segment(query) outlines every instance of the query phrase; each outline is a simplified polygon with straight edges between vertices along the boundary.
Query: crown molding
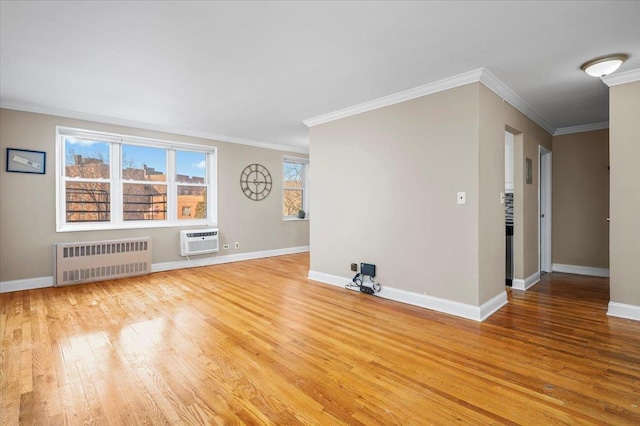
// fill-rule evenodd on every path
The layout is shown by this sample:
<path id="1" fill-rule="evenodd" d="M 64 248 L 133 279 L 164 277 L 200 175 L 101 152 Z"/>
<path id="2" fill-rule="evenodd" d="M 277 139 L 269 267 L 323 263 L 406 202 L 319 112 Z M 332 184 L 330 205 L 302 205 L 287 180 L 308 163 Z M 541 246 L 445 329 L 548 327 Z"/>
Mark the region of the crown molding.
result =
<path id="1" fill-rule="evenodd" d="M 553 135 L 556 129 L 552 126 L 535 110 L 484 67 L 471 71 L 391 95 L 308 119 L 303 121 L 307 127 L 311 127 L 354 115 L 413 99 L 475 82 L 480 82 L 540 126 L 550 134 Z"/>
<path id="2" fill-rule="evenodd" d="M 96 122 L 106 124 L 116 125 L 146 130 L 156 131 L 206 139 L 230 143 L 246 145 L 273 150 L 309 154 L 308 148 L 299 147 L 295 147 L 256 140 L 235 137 L 186 129 L 175 128 L 171 127 L 113 117 L 55 108 L 22 104 L 18 102 L 14 102 L 2 99 L 0 102 L 0 108 L 62 117 Z"/>
<path id="3" fill-rule="evenodd" d="M 640 69 L 634 69 L 628 71 L 617 73 L 600 78 L 606 85 L 610 87 L 631 82 L 640 81 Z"/>
<path id="4" fill-rule="evenodd" d="M 553 134 L 553 136 L 557 136 L 578 133 L 590 131 L 600 130 L 609 128 L 609 123 L 607 120 L 606 122 L 594 123 L 590 124 L 573 126 L 558 128 Z"/>
<path id="5" fill-rule="evenodd" d="M 303 122 L 307 127 L 311 127 L 369 111 L 392 105 L 427 95 L 435 93 L 478 81 L 483 70 L 482 68 L 428 84 L 407 90 L 353 106 L 304 120 Z"/>
<path id="6" fill-rule="evenodd" d="M 487 87 L 516 109 L 540 126 L 552 136 L 557 129 L 550 124 L 532 107 L 521 98 L 488 70 L 482 67 L 482 73 L 479 80 Z"/>

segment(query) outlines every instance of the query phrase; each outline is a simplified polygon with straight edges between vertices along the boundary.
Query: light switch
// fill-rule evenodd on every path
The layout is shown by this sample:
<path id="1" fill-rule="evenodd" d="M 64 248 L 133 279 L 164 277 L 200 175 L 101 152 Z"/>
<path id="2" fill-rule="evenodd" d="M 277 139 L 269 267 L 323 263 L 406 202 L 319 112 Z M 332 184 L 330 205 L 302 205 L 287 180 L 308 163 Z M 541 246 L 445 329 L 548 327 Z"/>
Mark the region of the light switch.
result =
<path id="1" fill-rule="evenodd" d="M 500 204 L 504 205 L 505 203 L 505 193 L 502 193 L 501 191 L 500 196 Z"/>
<path id="2" fill-rule="evenodd" d="M 458 192 L 457 195 L 457 204 L 466 204 L 466 193 L 464 192 Z"/>

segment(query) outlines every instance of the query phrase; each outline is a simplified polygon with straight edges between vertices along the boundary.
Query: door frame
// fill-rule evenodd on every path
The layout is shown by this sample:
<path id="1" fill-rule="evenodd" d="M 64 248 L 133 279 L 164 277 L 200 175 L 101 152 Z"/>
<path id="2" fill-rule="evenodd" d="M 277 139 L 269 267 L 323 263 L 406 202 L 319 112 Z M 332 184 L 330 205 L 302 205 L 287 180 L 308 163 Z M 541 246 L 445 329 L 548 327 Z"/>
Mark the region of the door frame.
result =
<path id="1" fill-rule="evenodd" d="M 539 268 L 540 272 L 552 272 L 552 174 L 552 152 L 546 148 L 539 145 L 538 204 L 538 246 Z"/>

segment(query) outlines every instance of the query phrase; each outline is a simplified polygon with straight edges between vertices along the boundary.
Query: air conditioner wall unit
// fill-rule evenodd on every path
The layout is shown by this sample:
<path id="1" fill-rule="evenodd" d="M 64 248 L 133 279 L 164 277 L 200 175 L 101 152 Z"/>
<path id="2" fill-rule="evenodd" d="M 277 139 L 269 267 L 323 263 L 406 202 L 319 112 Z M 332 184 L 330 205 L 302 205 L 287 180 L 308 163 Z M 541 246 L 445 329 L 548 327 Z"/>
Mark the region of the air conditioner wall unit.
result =
<path id="1" fill-rule="evenodd" d="M 180 244 L 181 256 L 197 255 L 211 253 L 219 251 L 219 233 L 218 229 L 206 228 L 207 229 L 186 230 L 180 231 Z"/>

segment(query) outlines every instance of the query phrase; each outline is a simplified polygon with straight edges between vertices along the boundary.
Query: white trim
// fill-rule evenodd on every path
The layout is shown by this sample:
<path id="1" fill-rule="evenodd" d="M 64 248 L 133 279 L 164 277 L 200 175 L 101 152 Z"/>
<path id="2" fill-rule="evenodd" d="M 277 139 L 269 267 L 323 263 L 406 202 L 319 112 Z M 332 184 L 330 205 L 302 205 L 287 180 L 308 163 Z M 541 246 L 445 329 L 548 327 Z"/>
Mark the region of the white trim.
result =
<path id="1" fill-rule="evenodd" d="M 521 279 L 512 279 L 512 289 L 521 290 L 527 290 L 540 281 L 540 271 L 538 271 L 523 280 Z"/>
<path id="2" fill-rule="evenodd" d="M 550 134 L 554 134 L 556 129 L 550 124 L 532 107 L 485 68 L 480 68 L 475 70 L 464 73 L 428 84 L 346 108 L 311 118 L 303 121 L 306 126 L 311 127 L 354 115 L 391 105 L 475 82 L 480 82 L 540 126 Z"/>
<path id="3" fill-rule="evenodd" d="M 382 290 L 374 295 L 379 297 L 424 308 L 480 322 L 482 322 L 499 309 L 508 303 L 506 292 L 502 292 L 487 302 L 479 306 L 470 305 L 446 299 L 425 295 L 385 286 L 382 286 Z M 308 279 L 343 288 L 351 281 L 349 278 L 337 276 L 316 271 L 310 269 Z"/>
<path id="4" fill-rule="evenodd" d="M 123 221 L 118 223 L 104 222 L 91 222 L 87 224 L 80 222 L 76 225 L 61 225 L 57 227 L 56 232 L 62 233 L 71 232 L 78 232 L 112 230 L 131 229 L 165 228 L 204 227 L 218 227 L 218 223 L 205 220 L 176 220 L 174 221 L 167 220 L 163 221 L 158 220 L 154 221 L 149 220 Z M 217 210 L 211 209 L 212 212 L 218 211 Z"/>
<path id="5" fill-rule="evenodd" d="M 309 164 L 310 161 L 308 157 L 299 157 L 287 155 L 283 155 L 283 161 L 286 162 L 300 164 Z"/>
<path id="6" fill-rule="evenodd" d="M 262 258 L 305 252 L 309 252 L 309 246 L 295 247 L 262 251 L 221 256 L 207 257 L 181 261 L 152 264 L 151 273 L 156 272 L 187 268 L 213 265 Z M 54 276 L 34 278 L 0 282 L 0 293 L 4 293 L 41 288 L 50 287 L 54 287 Z"/>
<path id="7" fill-rule="evenodd" d="M 480 306 L 480 322 L 485 320 L 504 306 L 508 304 L 507 292 L 503 291 L 488 301 L 484 303 Z"/>
<path id="8" fill-rule="evenodd" d="M 578 133 L 598 130 L 609 129 L 609 120 L 604 122 L 596 123 L 566 127 L 558 128 L 553 134 L 553 136 L 557 136 Z"/>
<path id="9" fill-rule="evenodd" d="M 94 122 L 128 127 L 139 129 L 156 131 L 211 140 L 245 145 L 274 150 L 307 154 L 309 153 L 308 147 L 296 147 L 250 139 L 229 136 L 212 133 L 153 124 L 119 118 L 48 107 L 31 105 L 27 105 L 7 100 L 0 100 L 0 108 L 55 116 L 90 121 Z"/>
<path id="10" fill-rule="evenodd" d="M 610 87 L 631 82 L 640 81 L 640 67 L 639 69 L 635 69 L 610 75 L 609 76 L 601 77 L 601 79 L 606 85 Z"/>
<path id="11" fill-rule="evenodd" d="M 227 263 L 264 258 L 304 252 L 309 252 L 309 246 L 295 247 L 262 251 L 235 254 L 220 256 L 215 255 L 206 257 L 196 258 L 186 260 L 153 264 L 151 268 L 151 272 L 156 272 L 187 268 L 206 266 Z"/>
<path id="12" fill-rule="evenodd" d="M 349 278 L 333 275 L 311 270 L 309 270 L 308 279 L 309 279 L 323 283 L 333 285 L 339 287 L 345 288 L 346 284 L 350 283 L 351 279 Z"/>
<path id="13" fill-rule="evenodd" d="M 538 163 L 538 217 L 539 221 L 538 226 L 538 266 L 541 271 L 552 272 L 552 152 L 539 144 Z M 546 224 L 544 235 L 542 233 L 542 214 L 545 214 Z M 541 211 L 542 205 L 544 200 L 545 211 Z M 543 239 L 545 244 L 543 245 Z"/>
<path id="14" fill-rule="evenodd" d="M 56 126 L 56 232 L 91 231 L 113 229 L 130 229 L 189 226 L 216 226 L 218 217 L 217 158 L 218 149 L 214 146 L 194 144 L 164 140 L 62 126 Z M 156 183 L 166 187 L 166 196 L 167 215 L 165 220 L 136 220 L 126 221 L 123 217 L 124 198 L 122 189 L 125 184 L 147 184 L 148 181 L 125 179 L 122 174 L 122 161 L 121 154 L 124 144 L 163 149 L 166 153 L 165 158 L 165 180 Z M 66 222 L 66 183 L 84 182 L 110 184 L 110 220 L 102 222 Z M 64 169 L 66 162 L 66 141 L 68 137 L 100 141 L 109 145 L 109 178 L 87 178 L 67 177 Z M 206 187 L 207 193 L 216 195 L 207 197 L 207 218 L 187 220 L 180 220 L 177 216 L 178 200 L 177 196 L 178 186 Z M 206 167 L 206 176 L 203 184 L 179 183 L 176 178 L 176 150 L 190 151 L 205 155 Z"/>
<path id="15" fill-rule="evenodd" d="M 480 77 L 480 82 L 499 96 L 504 100 L 526 116 L 537 124 L 550 134 L 553 135 L 556 129 L 549 123 L 532 107 L 489 71 L 485 68 L 482 68 L 482 73 Z"/>
<path id="16" fill-rule="evenodd" d="M 553 272 L 567 273 L 581 275 L 600 277 L 610 277 L 610 270 L 606 268 L 602 268 L 583 266 L 553 263 L 552 266 Z"/>
<path id="17" fill-rule="evenodd" d="M 617 317 L 640 321 L 640 306 L 624 304 L 619 303 L 610 301 L 608 307 L 607 315 Z"/>
<path id="18" fill-rule="evenodd" d="M 427 95 L 475 82 L 479 81 L 483 68 L 478 69 L 414 88 L 359 104 L 304 120 L 303 122 L 307 127 L 311 127 L 369 111 L 392 105 Z"/>
<path id="19" fill-rule="evenodd" d="M 283 173 L 285 167 L 285 163 L 299 164 L 303 166 L 302 175 L 302 188 L 285 188 L 284 181 L 284 173 L 281 177 L 283 182 L 281 195 L 283 199 L 281 203 L 284 209 L 285 192 L 288 190 L 302 190 L 302 210 L 305 211 L 305 218 L 301 219 L 296 215 L 294 216 L 282 216 L 283 221 L 309 220 L 310 210 L 311 212 L 310 201 L 311 199 L 309 190 L 310 186 L 310 159 L 306 158 L 294 157 L 285 155 L 283 158 Z"/>
<path id="20" fill-rule="evenodd" d="M 54 283 L 54 276 L 49 276 L 47 277 L 40 277 L 34 278 L 4 281 L 0 282 L 0 293 L 7 293 L 11 292 L 35 289 L 50 287 L 53 287 Z"/>

